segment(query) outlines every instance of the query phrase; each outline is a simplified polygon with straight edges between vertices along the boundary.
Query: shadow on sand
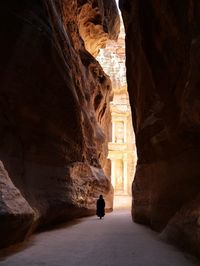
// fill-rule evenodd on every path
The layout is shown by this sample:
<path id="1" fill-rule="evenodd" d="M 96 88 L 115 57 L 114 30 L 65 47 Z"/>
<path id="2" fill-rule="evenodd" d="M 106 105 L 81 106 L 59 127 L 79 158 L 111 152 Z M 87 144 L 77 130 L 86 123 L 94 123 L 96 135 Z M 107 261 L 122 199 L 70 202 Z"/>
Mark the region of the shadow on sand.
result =
<path id="1" fill-rule="evenodd" d="M 15 254 L 20 252 L 31 247 L 36 243 L 35 239 L 38 234 L 42 234 L 42 233 L 50 231 L 59 230 L 74 226 L 80 223 L 83 218 L 78 218 L 71 221 L 63 223 L 56 225 L 46 226 L 48 227 L 44 228 L 38 230 L 22 242 L 12 245 L 7 248 L 1 249 L 0 252 L 0 262 L 5 260 L 8 257 Z"/>

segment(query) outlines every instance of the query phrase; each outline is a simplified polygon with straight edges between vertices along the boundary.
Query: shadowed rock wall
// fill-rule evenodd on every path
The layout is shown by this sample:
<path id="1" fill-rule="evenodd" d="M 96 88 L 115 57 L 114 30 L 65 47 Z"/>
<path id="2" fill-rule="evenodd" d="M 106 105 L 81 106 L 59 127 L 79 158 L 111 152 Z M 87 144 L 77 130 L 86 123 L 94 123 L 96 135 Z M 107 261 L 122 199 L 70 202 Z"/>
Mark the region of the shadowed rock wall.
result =
<path id="1" fill-rule="evenodd" d="M 85 49 L 84 42 L 79 33 L 79 23 L 84 30 L 80 15 L 83 7 L 88 1 L 54 1 L 48 0 L 14 1 L 8 0 L 0 4 L 0 33 L 1 37 L 0 50 L 0 152 L 1 167 L 0 172 L 0 235 L 5 237 L 1 238 L 0 248 L 20 240 L 37 228 L 83 215 L 94 213 L 96 199 L 100 193 L 105 195 L 108 209 L 112 209 L 112 190 L 109 179 L 101 169 L 106 168 L 108 125 L 110 121 L 109 99 L 111 90 L 110 80 L 93 56 Z M 89 1 L 91 14 L 94 9 L 98 14 L 98 19 L 91 15 L 93 19 L 88 27 L 92 33 L 94 24 L 104 31 L 107 39 L 115 39 L 119 31 L 119 20 L 114 0 L 110 2 L 110 8 L 115 7 L 112 19 L 105 9 L 105 1 L 94 1 Z M 87 44 L 91 39 L 87 37 Z"/>
<path id="2" fill-rule="evenodd" d="M 200 255 L 199 219 L 200 167 L 199 161 L 200 155 L 200 70 L 200 1 L 156 1 L 152 0 L 146 1 L 135 0 L 137 1 L 120 0 L 120 6 L 122 10 L 126 31 L 127 67 L 128 88 L 131 101 L 136 138 L 138 157 L 138 162 L 136 174 L 133 186 L 133 217 L 136 222 L 147 224 L 159 231 L 163 230 L 170 221 L 167 232 L 169 239 L 174 234 L 179 237 L 179 241 Z"/>

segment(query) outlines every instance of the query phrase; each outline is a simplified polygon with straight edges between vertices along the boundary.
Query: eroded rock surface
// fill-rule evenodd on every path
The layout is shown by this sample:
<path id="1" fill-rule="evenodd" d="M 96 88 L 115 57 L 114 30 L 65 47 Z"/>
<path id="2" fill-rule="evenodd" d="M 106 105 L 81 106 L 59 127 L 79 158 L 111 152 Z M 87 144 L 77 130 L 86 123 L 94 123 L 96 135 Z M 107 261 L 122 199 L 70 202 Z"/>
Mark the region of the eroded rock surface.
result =
<path id="1" fill-rule="evenodd" d="M 181 216 L 177 213 L 184 205 L 184 222 L 196 209 L 196 218 L 199 217 L 199 206 L 187 204 L 195 199 L 200 190 L 200 167 L 199 163 L 200 153 L 200 77 L 199 73 L 200 51 L 200 6 L 198 0 L 190 1 L 137 1 L 120 0 L 126 31 L 127 67 L 128 88 L 132 107 L 138 156 L 138 164 L 133 189 L 133 216 L 135 221 L 149 225 L 157 230 L 163 230 L 171 218 L 175 215 L 175 226 L 176 234 L 185 239 L 185 243 L 191 241 L 196 246 L 200 244 L 200 237 L 194 237 L 194 233 L 197 228 L 196 224 L 189 219 L 190 229 L 185 235 L 183 228 L 183 222 Z M 167 230 L 169 235 L 175 232 Z M 172 221 L 170 228 L 174 225 Z"/>
<path id="2" fill-rule="evenodd" d="M 90 1 L 78 1 L 79 3 L 78 7 L 79 7 L 78 21 L 79 29 L 81 35 L 85 42 L 86 48 L 92 55 L 96 56 L 98 53 L 100 48 L 104 48 L 108 40 L 117 40 L 119 32 L 120 25 L 120 21 L 117 8 L 115 1 L 110 1 L 104 0 L 100 1 L 96 0 Z"/>
<path id="3" fill-rule="evenodd" d="M 0 248 L 18 241 L 23 240 L 26 235 L 27 235 L 34 220 L 34 212 L 33 210 L 17 188 L 14 185 L 10 179 L 1 161 L 0 162 L 0 225 L 1 235 Z"/>
<path id="4" fill-rule="evenodd" d="M 94 202 L 101 192 L 106 196 L 108 209 L 112 209 L 112 190 L 109 178 L 101 169 L 106 169 L 108 125 L 110 121 L 109 99 L 111 90 L 110 80 L 94 57 L 85 48 L 84 42 L 79 33 L 79 25 L 82 8 L 88 1 L 55 1 L 51 0 L 41 1 L 34 0 L 15 2 L 9 0 L 1 3 L 0 16 L 0 32 L 1 36 L 0 49 L 1 62 L 0 67 L 0 111 L 0 158 L 10 178 L 19 192 L 23 195 L 25 204 L 30 205 L 27 217 L 25 212 L 24 222 L 25 230 L 18 238 L 12 238 L 12 227 L 7 223 L 6 237 L 9 241 L 0 240 L 4 246 L 22 239 L 32 221 L 32 210 L 34 210 L 34 221 L 31 228 L 41 227 L 78 216 L 94 213 Z M 107 39 L 116 37 L 119 30 L 117 25 L 118 21 L 116 10 L 114 20 L 109 22 L 110 18 L 105 9 L 102 1 L 89 1 L 91 8 L 99 9 L 101 29 L 104 21 L 107 20 Z M 0 221 L 7 211 L 0 210 Z M 0 236 L 2 231 L 5 226 L 0 226 Z M 109 1 L 110 5 L 115 5 L 115 1 Z M 6 190 L 9 198 L 10 190 Z M 15 216 L 16 221 L 19 216 Z"/>
<path id="5" fill-rule="evenodd" d="M 197 196 L 197 197 L 188 203 L 179 210 L 176 214 L 169 222 L 164 231 L 162 234 L 162 237 L 173 243 L 175 243 L 184 249 L 186 248 L 191 252 L 199 256 L 200 258 L 200 244 L 199 246 L 200 238 L 200 195 Z"/>

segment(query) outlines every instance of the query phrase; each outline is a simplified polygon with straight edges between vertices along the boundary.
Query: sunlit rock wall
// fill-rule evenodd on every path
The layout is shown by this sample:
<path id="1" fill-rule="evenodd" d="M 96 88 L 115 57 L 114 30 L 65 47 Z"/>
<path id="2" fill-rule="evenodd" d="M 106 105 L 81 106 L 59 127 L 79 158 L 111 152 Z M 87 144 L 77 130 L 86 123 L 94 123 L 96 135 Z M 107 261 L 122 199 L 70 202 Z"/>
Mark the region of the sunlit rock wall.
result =
<path id="1" fill-rule="evenodd" d="M 109 39 L 110 40 L 116 41 L 118 38 L 120 22 L 118 15 L 118 10 L 115 1 L 111 1 L 103 0 L 99 1 L 97 0 L 87 1 L 79 1 L 78 2 L 79 13 L 78 16 L 78 21 L 79 31 L 81 36 L 84 40 L 86 49 L 94 56 L 97 56 L 100 48 L 104 47 L 105 48 Z"/>
<path id="2" fill-rule="evenodd" d="M 126 74 L 125 57 L 125 37 L 124 26 L 121 18 L 119 38 L 118 36 L 118 41 L 111 41 L 107 42 L 106 48 L 100 49 L 100 51 L 97 57 L 97 59 L 100 63 L 104 70 L 109 76 L 112 82 L 113 96 L 114 99 L 116 95 L 116 93 L 120 94 L 120 90 L 127 90 Z M 127 96 L 128 98 L 128 94 L 127 92 Z"/>
<path id="3" fill-rule="evenodd" d="M 163 230 L 170 220 L 166 235 L 171 239 L 178 237 L 182 245 L 200 254 L 199 207 L 200 179 L 200 166 L 199 162 L 200 154 L 200 72 L 199 68 L 200 60 L 200 4 L 198 0 L 190 1 L 137 1 L 120 0 L 120 6 L 122 10 L 126 29 L 127 69 L 128 87 L 132 108 L 138 155 L 138 163 L 133 190 L 134 195 L 133 216 L 135 221 L 149 225 L 157 230 Z"/>
<path id="4" fill-rule="evenodd" d="M 79 33 L 79 28 L 84 31 L 84 24 L 81 17 L 82 8 L 87 5 L 87 1 L 55 1 L 47 0 L 41 1 L 35 0 L 29 1 L 23 0 L 14 2 L 10 0 L 0 3 L 0 33 L 1 37 L 0 48 L 0 82 L 0 158 L 2 162 L 0 176 L 0 225 L 1 247 L 23 239 L 29 233 L 39 227 L 80 216 L 94 213 L 96 199 L 101 192 L 106 198 L 107 209 L 112 209 L 112 204 L 110 180 L 105 175 L 102 169 L 105 165 L 107 156 L 108 126 L 110 119 L 109 100 L 111 89 L 110 80 L 94 57 L 85 49 L 84 42 Z M 90 8 L 87 15 L 93 19 L 87 27 L 93 35 L 94 28 L 98 27 L 102 30 L 97 40 L 105 28 L 106 39 L 115 38 L 119 31 L 119 19 L 114 2 L 95 1 L 88 1 Z M 98 14 L 98 20 L 93 13 L 94 9 Z M 113 7 L 113 15 L 111 19 L 110 13 Z M 91 39 L 87 37 L 87 44 Z"/>

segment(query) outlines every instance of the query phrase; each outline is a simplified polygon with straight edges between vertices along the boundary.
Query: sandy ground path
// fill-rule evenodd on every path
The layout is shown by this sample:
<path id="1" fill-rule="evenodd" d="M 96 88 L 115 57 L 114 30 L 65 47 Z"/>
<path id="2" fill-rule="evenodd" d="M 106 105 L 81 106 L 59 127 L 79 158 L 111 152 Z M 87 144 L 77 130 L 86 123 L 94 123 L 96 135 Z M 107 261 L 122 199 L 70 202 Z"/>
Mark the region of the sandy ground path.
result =
<path id="1" fill-rule="evenodd" d="M 56 229 L 52 231 L 47 231 L 36 235 L 29 240 L 28 246 L 24 249 L 8 257 L 0 259 L 0 266 L 34 266 L 32 265 L 63 266 L 126 266 L 132 265 L 137 266 L 183 266 L 200 265 L 192 256 L 185 255 L 174 247 L 167 244 L 161 241 L 156 233 L 142 226 L 132 223 L 130 212 L 122 210 L 114 212 L 106 215 L 104 219 L 100 220 L 95 217 L 83 218 L 74 223 L 63 228 Z"/>

